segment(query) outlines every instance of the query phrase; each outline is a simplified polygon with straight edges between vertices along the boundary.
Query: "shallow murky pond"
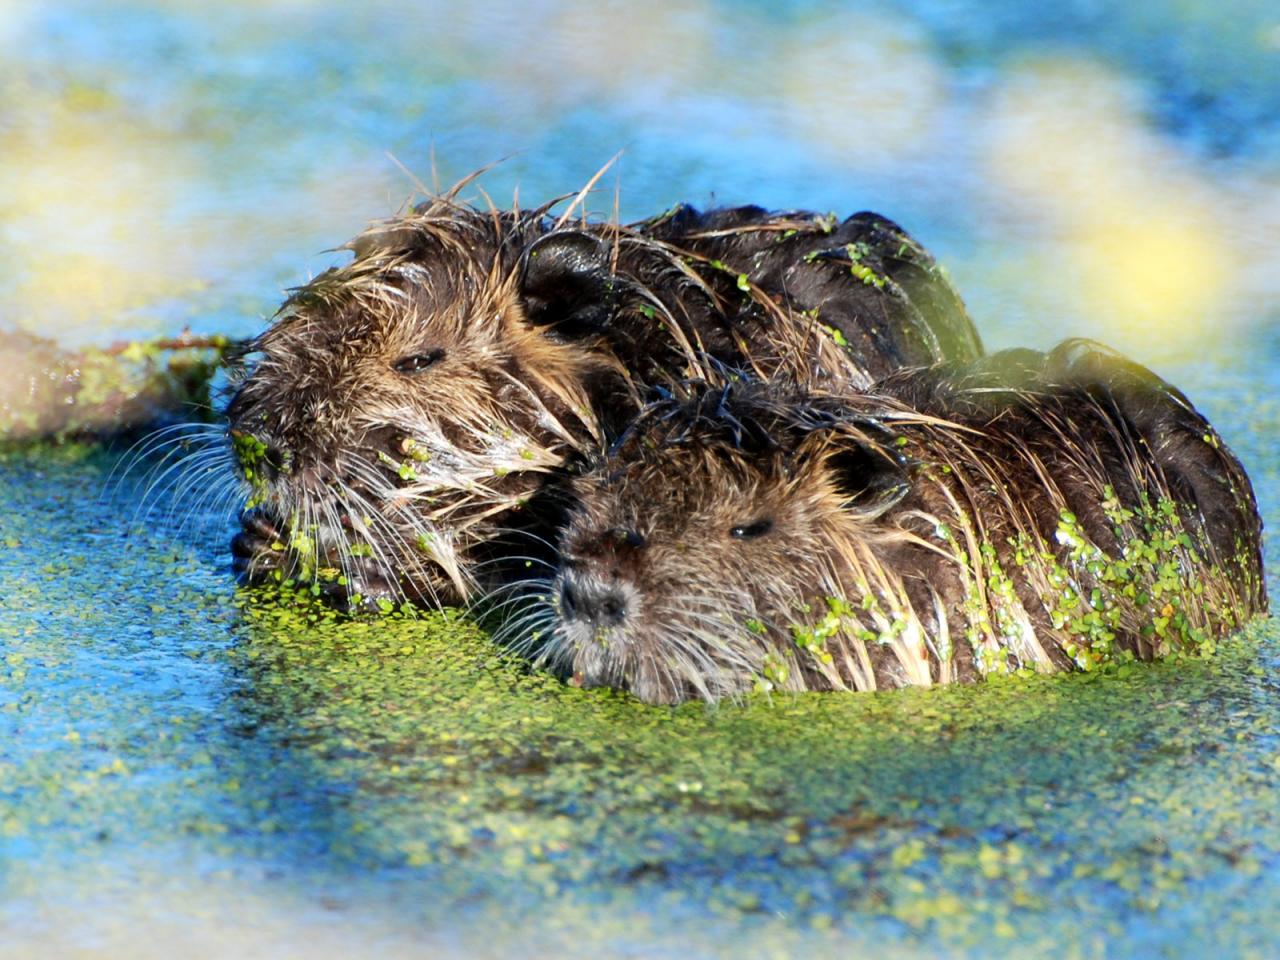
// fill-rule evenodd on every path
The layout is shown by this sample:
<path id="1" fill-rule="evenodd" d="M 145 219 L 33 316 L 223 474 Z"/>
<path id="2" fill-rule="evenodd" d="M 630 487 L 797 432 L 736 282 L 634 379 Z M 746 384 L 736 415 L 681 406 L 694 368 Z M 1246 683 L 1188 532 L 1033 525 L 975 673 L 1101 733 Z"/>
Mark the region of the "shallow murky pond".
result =
<path id="1" fill-rule="evenodd" d="M 62 448 L 5 452 L 0 470 L 0 957 L 873 956 L 1273 956 L 1280 934 L 1280 620 L 1260 622 L 1213 657 L 1074 676 L 867 696 L 801 695 L 718 707 L 647 708 L 621 695 L 567 688 L 508 659 L 459 616 L 343 623 L 302 602 L 236 591 L 225 550 L 230 518 L 144 510 L 145 472 L 111 476 L 121 450 Z M 0 3 L 0 322 L 76 344 L 180 330 L 243 334 L 258 328 L 287 287 L 336 259 L 329 249 L 409 197 L 415 175 L 430 182 L 432 147 L 444 182 L 514 152 L 480 182 L 497 203 L 574 191 L 621 148 L 593 208 L 636 218 L 682 200 L 885 212 L 902 221 L 946 261 L 991 345 L 1045 345 L 1073 333 L 1119 345 L 1184 388 L 1247 464 L 1264 510 L 1272 594 L 1280 590 L 1280 18 L 1269 3 L 1137 2 L 1103 16 L 1091 2 L 1064 2 L 1047 21 L 1018 2 L 891 5 L 685 3 L 497 6 L 298 3 Z"/>

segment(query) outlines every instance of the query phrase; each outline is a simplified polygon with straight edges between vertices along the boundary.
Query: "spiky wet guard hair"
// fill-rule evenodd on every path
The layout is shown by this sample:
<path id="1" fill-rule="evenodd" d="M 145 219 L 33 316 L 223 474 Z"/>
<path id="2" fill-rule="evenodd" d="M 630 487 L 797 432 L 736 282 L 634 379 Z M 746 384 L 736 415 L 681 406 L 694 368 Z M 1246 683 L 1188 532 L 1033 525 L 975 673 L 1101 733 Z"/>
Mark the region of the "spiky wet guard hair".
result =
<path id="1" fill-rule="evenodd" d="M 255 342 L 261 358 L 243 378 L 229 412 L 236 426 L 285 438 L 281 445 L 296 450 L 319 446 L 312 459 L 323 462 L 329 481 L 356 472 L 361 489 L 311 490 L 284 477 L 261 490 L 260 503 L 281 527 L 321 527 L 335 550 L 328 565 L 339 579 L 356 585 L 365 579 L 353 567 L 370 564 L 388 587 L 433 604 L 463 600 L 475 585 L 473 546 L 491 541 L 503 524 L 498 518 L 533 496 L 542 476 L 601 435 L 589 381 L 605 379 L 622 406 L 634 404 L 629 372 L 612 355 L 544 335 L 530 320 L 520 286 L 529 246 L 554 228 L 544 211 L 478 211 L 446 195 L 404 216 L 376 224 L 349 245 L 356 258 L 292 292 L 273 324 Z M 390 370 L 399 358 L 429 353 L 443 343 L 451 349 L 447 384 L 425 397 L 412 396 Z M 330 513 L 367 520 L 348 537 L 340 523 L 317 515 Z M 421 460 L 409 462 L 395 445 L 411 440 Z M 351 553 L 366 544 L 374 555 L 358 562 Z M 314 576 L 303 562 L 290 572 Z M 377 350 L 377 364 L 361 363 Z"/>
<path id="2" fill-rule="evenodd" d="M 868 689 L 969 679 L 995 671 L 1088 669 L 1117 658 L 1210 649 L 1215 639 L 1265 608 L 1257 508 L 1241 465 L 1181 393 L 1136 364 L 1092 343 L 1072 340 L 1046 355 L 1018 350 L 966 368 L 944 367 L 895 374 L 870 394 L 839 396 L 764 384 L 721 384 L 659 399 L 592 473 L 573 484 L 580 502 L 561 539 L 565 560 L 558 581 L 537 587 L 547 599 L 524 621 L 541 631 L 537 655 L 587 682 L 623 686 L 654 702 L 736 695 L 758 683 L 786 689 Z M 605 584 L 612 575 L 626 586 L 618 595 L 634 618 L 594 635 L 557 606 L 563 583 Z M 776 542 L 761 537 L 750 557 L 724 532 L 765 508 L 776 511 Z"/>
<path id="3" fill-rule="evenodd" d="M 457 188 L 401 216 L 374 225 L 349 245 L 356 258 L 292 292 L 272 326 L 254 343 L 260 359 L 243 373 L 228 411 L 234 432 L 264 444 L 263 461 L 245 465 L 258 511 L 246 525 L 264 536 L 238 540 L 245 564 L 349 585 L 372 582 L 431 603 L 455 602 L 472 594 L 481 565 L 499 562 L 503 536 L 540 490 L 546 475 L 623 425 L 638 408 L 644 387 L 682 378 L 715 376 L 719 363 L 741 364 L 763 378 L 777 375 L 860 384 L 903 365 L 982 350 L 963 306 L 926 252 L 893 223 L 868 213 L 845 220 L 744 208 L 701 214 L 685 206 L 630 226 L 552 219 L 549 204 L 533 210 L 478 210 L 457 200 Z M 392 371 L 433 369 L 413 391 Z M 276 536 L 286 549 L 268 550 Z"/>

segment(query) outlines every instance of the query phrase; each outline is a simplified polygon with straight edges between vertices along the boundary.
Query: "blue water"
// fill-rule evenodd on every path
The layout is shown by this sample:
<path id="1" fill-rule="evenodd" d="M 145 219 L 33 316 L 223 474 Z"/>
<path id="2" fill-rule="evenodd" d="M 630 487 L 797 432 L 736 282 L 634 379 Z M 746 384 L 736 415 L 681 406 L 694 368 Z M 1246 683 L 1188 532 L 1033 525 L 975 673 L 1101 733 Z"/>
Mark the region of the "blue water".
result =
<path id="1" fill-rule="evenodd" d="M 1280 567 L 1280 9 L 1263 0 L 1152 0 L 1116 5 L 1070 0 L 1045 11 L 1020 2 L 525 4 L 18 2 L 0 5 L 0 328 L 23 327 L 72 345 L 192 329 L 242 336 L 262 328 L 286 289 L 342 258 L 335 249 L 371 219 L 392 214 L 437 179 L 444 185 L 496 160 L 468 197 L 531 204 L 578 189 L 618 153 L 588 204 L 597 217 L 641 218 L 681 201 L 886 213 L 904 224 L 946 263 L 989 344 L 1046 346 L 1066 335 L 1091 335 L 1121 347 L 1186 389 L 1245 462 L 1260 495 L 1271 571 Z M 1119 878 L 1076 877 L 1064 861 L 995 892 L 947 880 L 945 849 L 899 871 L 894 904 L 911 900 L 912 869 L 931 869 L 984 920 L 971 929 L 946 916 L 916 925 L 869 907 L 844 855 L 792 863 L 782 840 L 724 873 L 713 849 L 663 823 L 626 837 L 678 852 L 681 874 L 632 887 L 608 881 L 608 829 L 597 824 L 592 853 L 543 873 L 493 857 L 417 872 L 405 840 L 418 828 L 438 854 L 442 827 L 416 789 L 367 783 L 352 758 L 367 746 L 321 698 L 302 719 L 262 707 L 260 687 L 288 679 L 244 667 L 236 652 L 249 642 L 225 555 L 226 518 L 203 518 L 184 529 L 131 522 L 142 494 L 134 480 L 100 500 L 115 453 L 7 459 L 0 467 L 7 508 L 0 522 L 0 956 L 403 956 L 625 953 L 632 956 L 822 954 L 1102 956 L 1270 955 L 1280 899 L 1280 839 L 1268 800 L 1279 785 L 1276 621 L 1257 631 L 1253 672 L 1227 660 L 1208 706 L 1170 702 L 1205 730 L 1196 765 L 1142 768 L 1240 792 L 1168 827 L 1169 853 L 1134 853 L 1139 870 L 1178 869 L 1183 847 L 1196 865 L 1165 900 L 1134 909 Z M 1079 860 L 1100 875 L 1128 855 L 1129 813 L 1086 777 L 1118 833 Z M 1061 798 L 1077 818 L 1044 814 L 1044 851 L 1086 843 L 1091 796 Z M 563 811 L 534 796 L 530 823 L 591 817 L 594 794 Z M 921 775 L 925 808 L 945 814 L 942 790 Z M 1043 901 L 1028 914 L 1018 884 Z M 444 786 L 431 799 L 468 804 Z"/>

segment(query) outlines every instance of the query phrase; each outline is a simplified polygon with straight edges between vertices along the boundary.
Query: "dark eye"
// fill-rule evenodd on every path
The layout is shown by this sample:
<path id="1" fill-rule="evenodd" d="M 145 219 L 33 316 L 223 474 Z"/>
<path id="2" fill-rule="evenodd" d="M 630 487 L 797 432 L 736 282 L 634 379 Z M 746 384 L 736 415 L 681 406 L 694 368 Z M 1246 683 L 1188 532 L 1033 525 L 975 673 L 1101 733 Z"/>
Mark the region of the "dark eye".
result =
<path id="1" fill-rule="evenodd" d="M 730 536 L 739 539 L 756 538 L 769 532 L 774 525 L 771 519 L 761 519 L 750 524 L 737 526 L 730 530 Z"/>
<path id="2" fill-rule="evenodd" d="M 445 352 L 441 347 L 428 352 L 404 357 L 395 362 L 393 368 L 399 373 L 407 375 L 413 375 L 421 372 L 444 358 Z"/>

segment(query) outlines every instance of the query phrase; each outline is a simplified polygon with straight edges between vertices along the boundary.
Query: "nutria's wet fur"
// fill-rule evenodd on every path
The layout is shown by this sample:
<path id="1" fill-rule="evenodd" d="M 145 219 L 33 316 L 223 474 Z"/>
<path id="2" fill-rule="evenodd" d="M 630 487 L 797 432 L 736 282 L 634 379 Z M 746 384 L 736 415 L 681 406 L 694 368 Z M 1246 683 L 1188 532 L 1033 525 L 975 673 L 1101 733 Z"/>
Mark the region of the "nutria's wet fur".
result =
<path id="1" fill-rule="evenodd" d="M 270 327 L 257 339 L 228 409 L 232 444 L 252 495 L 233 549 L 238 567 L 252 578 L 277 574 L 318 579 L 331 594 L 452 604 L 472 594 L 503 530 L 524 522 L 518 514 L 571 455 L 591 449 L 635 414 L 649 385 L 703 374 L 721 362 L 748 368 L 763 376 L 836 377 L 859 387 L 904 366 L 980 355 L 982 347 L 963 305 L 930 256 L 896 224 L 868 212 L 845 219 L 744 207 L 702 213 L 685 206 L 632 226 L 555 220 L 547 210 L 478 210 L 448 194 L 368 230 L 349 244 L 355 259 L 293 292 Z"/>
<path id="2" fill-rule="evenodd" d="M 1140 366 L 1085 341 L 1069 341 L 1048 354 L 1011 350 L 963 370 L 948 366 L 892 374 L 868 393 L 843 397 L 751 383 L 699 388 L 651 405 L 593 471 L 571 482 L 575 506 L 561 535 L 561 568 L 552 581 L 534 579 L 512 589 L 537 598 L 506 635 L 583 684 L 626 688 L 650 704 L 736 696 L 756 687 L 791 690 L 868 690 L 969 680 L 995 671 L 1087 669 L 1129 655 L 1146 660 L 1174 650 L 1201 650 L 1266 607 L 1260 546 L 1261 524 L 1249 482 L 1240 464 L 1182 394 Z"/>

